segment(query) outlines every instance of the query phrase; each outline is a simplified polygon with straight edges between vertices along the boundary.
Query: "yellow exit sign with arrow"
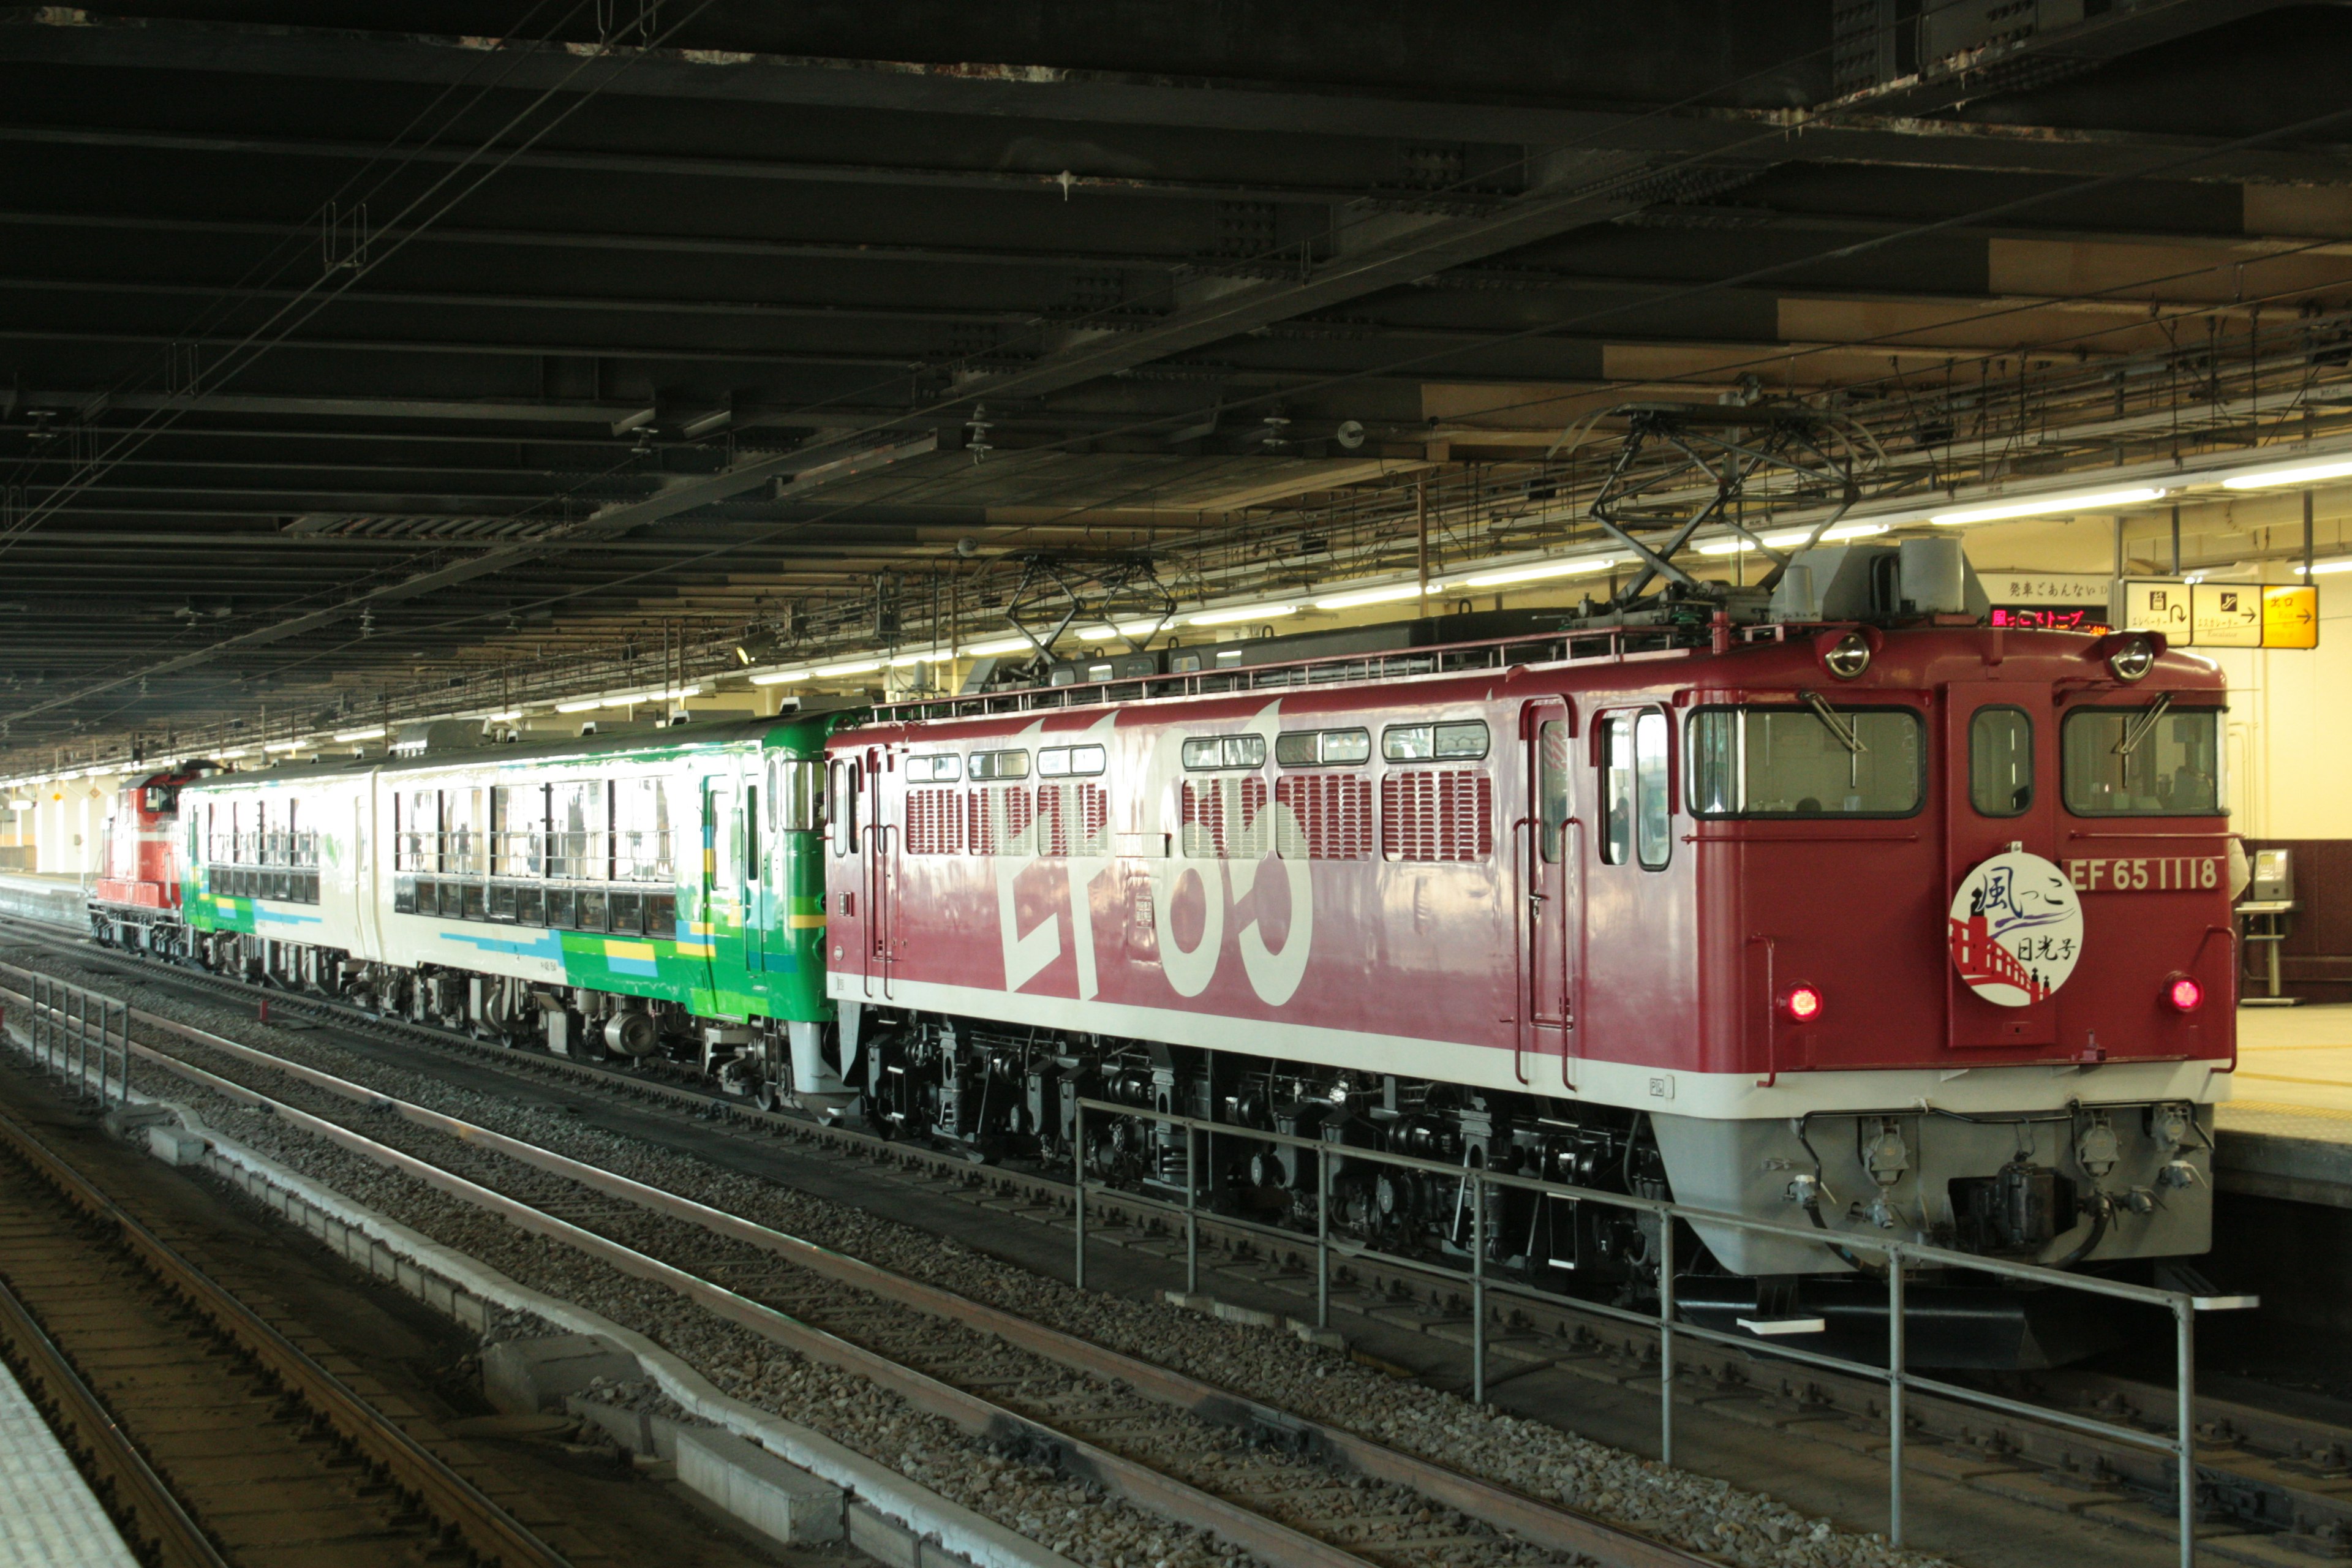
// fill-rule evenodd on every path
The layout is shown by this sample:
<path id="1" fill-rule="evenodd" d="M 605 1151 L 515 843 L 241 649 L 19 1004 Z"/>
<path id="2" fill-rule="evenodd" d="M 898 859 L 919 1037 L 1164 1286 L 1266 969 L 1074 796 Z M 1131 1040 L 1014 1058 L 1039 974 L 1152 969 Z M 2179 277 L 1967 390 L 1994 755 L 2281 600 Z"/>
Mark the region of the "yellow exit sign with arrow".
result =
<path id="1" fill-rule="evenodd" d="M 2171 647 L 2226 647 L 2308 650 L 2316 647 L 2318 627 L 2317 592 L 2315 585 L 2268 586 L 2257 584 L 2193 583 L 2186 579 L 2126 578 L 2117 581 L 2111 606 L 2112 621 L 2118 629 L 2160 632 Z"/>
<path id="2" fill-rule="evenodd" d="M 2267 648 L 2315 648 L 2318 632 L 2317 587 L 2313 585 L 2268 587 L 2263 589 L 2262 615 L 2263 622 L 2262 646 Z"/>

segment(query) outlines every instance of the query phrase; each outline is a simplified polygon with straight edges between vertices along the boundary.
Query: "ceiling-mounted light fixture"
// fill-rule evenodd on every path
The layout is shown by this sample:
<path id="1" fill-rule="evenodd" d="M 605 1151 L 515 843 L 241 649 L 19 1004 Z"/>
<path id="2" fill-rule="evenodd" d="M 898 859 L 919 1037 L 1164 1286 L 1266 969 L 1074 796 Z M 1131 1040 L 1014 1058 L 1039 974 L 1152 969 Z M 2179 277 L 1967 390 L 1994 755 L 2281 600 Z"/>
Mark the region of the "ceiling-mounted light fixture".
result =
<path id="1" fill-rule="evenodd" d="M 1935 524 L 1954 526 L 2021 518 L 2132 506 L 2161 500 L 2170 492 L 2158 487 L 2137 487 L 2036 498 L 1932 514 L 1928 520 Z"/>
<path id="2" fill-rule="evenodd" d="M 2294 464 L 2233 475 L 2221 480 L 2222 487 L 2231 489 L 2247 489 L 2316 483 L 2331 479 L 2352 477 L 2352 459 L 2337 459 L 2315 463 Z"/>
<path id="3" fill-rule="evenodd" d="M 1475 588 L 1494 587 L 1571 575 L 1586 574 L 1608 570 L 1622 563 L 1621 558 L 1612 556 L 1580 560 L 1540 563 L 1469 576 L 1457 580 L 1456 586 Z"/>
<path id="4" fill-rule="evenodd" d="M 1418 598 L 1424 593 L 1423 585 L 1417 582 L 1382 587 L 1357 590 L 1314 601 L 1315 609 L 1337 611 Z M 1442 583 L 1433 582 L 1426 585 L 1426 591 L 1433 595 L 1443 588 Z"/>
<path id="5" fill-rule="evenodd" d="M 1213 626 L 1233 624 L 1288 616 L 1295 613 L 1296 605 L 1289 604 L 1273 604 L 1208 611 L 1188 616 L 1188 624 L 1197 626 Z"/>

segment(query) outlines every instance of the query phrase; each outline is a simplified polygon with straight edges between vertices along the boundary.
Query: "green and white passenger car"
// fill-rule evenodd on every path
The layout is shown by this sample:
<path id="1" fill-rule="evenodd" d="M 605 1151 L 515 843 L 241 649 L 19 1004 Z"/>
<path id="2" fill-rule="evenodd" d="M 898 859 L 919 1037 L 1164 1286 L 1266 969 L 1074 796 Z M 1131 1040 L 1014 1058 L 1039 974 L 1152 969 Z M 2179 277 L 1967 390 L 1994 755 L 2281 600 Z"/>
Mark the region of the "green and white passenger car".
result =
<path id="1" fill-rule="evenodd" d="M 787 1084 L 821 1103 L 841 1088 L 825 1058 L 834 1008 L 824 989 L 824 740 L 848 714 L 679 726 L 646 734 L 480 748 L 403 760 L 306 764 L 207 778 L 184 789 L 180 803 L 186 960 L 248 980 L 354 999 L 383 1011 L 568 1054 L 667 1055 L 696 1060 L 725 1087 L 771 1101 Z"/>

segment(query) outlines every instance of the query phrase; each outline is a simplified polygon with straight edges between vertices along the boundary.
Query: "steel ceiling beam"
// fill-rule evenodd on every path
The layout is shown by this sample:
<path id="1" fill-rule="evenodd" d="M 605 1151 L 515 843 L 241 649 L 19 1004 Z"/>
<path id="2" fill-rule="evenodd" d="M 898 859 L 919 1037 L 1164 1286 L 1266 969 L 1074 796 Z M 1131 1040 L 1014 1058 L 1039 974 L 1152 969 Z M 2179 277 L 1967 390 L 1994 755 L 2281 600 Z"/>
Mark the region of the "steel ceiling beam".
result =
<path id="1" fill-rule="evenodd" d="M 508 546 L 359 592 L 333 606 L 279 620 L 69 695 L 55 697 L 5 716 L 10 721 L 28 718 L 148 677 L 172 674 L 236 651 L 283 641 L 352 619 L 376 605 L 394 604 L 666 519 L 789 477 L 795 490 L 851 479 L 936 449 L 937 436 L 928 435 L 889 445 L 836 443 L 742 461 L 722 473 L 682 481 L 656 498 L 608 507 L 583 521 L 561 527 L 530 543 Z"/>

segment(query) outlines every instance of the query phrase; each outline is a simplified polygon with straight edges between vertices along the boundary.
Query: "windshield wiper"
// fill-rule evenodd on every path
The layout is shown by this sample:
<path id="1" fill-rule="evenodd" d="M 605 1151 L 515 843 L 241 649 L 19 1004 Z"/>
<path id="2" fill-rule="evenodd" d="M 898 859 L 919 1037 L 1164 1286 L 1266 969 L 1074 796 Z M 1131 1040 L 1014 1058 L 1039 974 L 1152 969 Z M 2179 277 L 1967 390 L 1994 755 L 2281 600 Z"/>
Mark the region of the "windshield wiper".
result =
<path id="1" fill-rule="evenodd" d="M 1835 710 L 1814 690 L 1801 690 L 1798 695 L 1812 710 L 1829 731 L 1850 752 L 1857 755 L 1864 753 L 1867 750 L 1845 718 Z"/>
<path id="2" fill-rule="evenodd" d="M 2137 750 L 2171 703 L 2172 694 L 2168 692 L 2159 695 L 2151 706 L 2128 725 L 2125 732 L 2113 748 L 2113 754 L 2127 757 Z"/>

